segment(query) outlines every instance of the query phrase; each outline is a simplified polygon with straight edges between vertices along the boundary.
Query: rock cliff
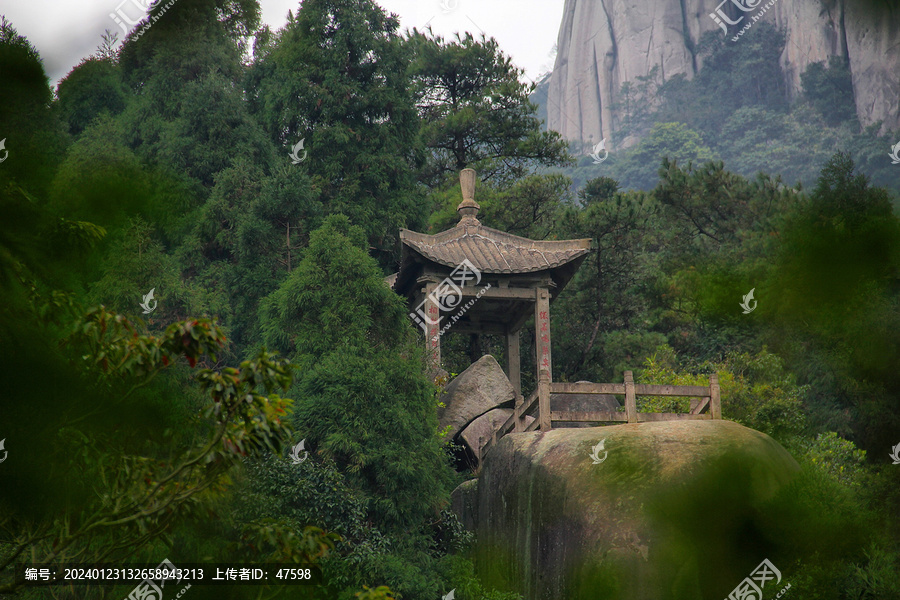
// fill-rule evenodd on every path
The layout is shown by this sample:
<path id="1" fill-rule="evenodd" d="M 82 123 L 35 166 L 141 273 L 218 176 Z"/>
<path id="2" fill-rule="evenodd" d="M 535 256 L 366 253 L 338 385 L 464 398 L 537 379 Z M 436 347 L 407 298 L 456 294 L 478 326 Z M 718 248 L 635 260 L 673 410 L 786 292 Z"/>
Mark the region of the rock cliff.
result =
<path id="1" fill-rule="evenodd" d="M 570 140 L 593 141 L 611 137 L 617 127 L 612 107 L 618 102 L 621 85 L 647 74 L 657 64 L 664 80 L 681 73 L 691 77 L 703 66 L 695 48 L 701 35 L 709 30 L 725 34 L 710 16 L 722 4 L 722 0 L 650 0 L 643 2 L 628 0 L 566 0 L 558 41 L 557 57 L 549 85 L 547 103 L 547 125 Z M 849 57 L 858 117 L 864 126 L 881 120 L 885 129 L 900 130 L 900 8 L 893 4 L 861 0 L 778 0 L 763 16 L 785 30 L 788 38 L 782 59 L 789 91 L 794 96 L 800 91 L 800 75 L 811 62 L 827 61 L 833 55 Z M 760 0 L 731 0 L 752 7 L 760 6 Z M 726 4 L 733 18 L 743 14 Z M 729 39 L 738 27 L 730 26 Z"/>
<path id="2" fill-rule="evenodd" d="M 485 455 L 480 478 L 462 484 L 453 494 L 453 506 L 463 523 L 476 533 L 475 561 L 479 574 L 488 585 L 521 593 L 529 600 L 659 599 L 659 590 L 672 590 L 675 598 L 724 597 L 763 559 L 773 536 L 766 529 L 774 520 L 765 505 L 800 469 L 792 457 L 770 437 L 726 420 L 653 422 L 584 429 L 567 429 L 507 435 Z M 605 439 L 605 458 L 598 464 L 588 456 L 600 439 Z"/>
<path id="3" fill-rule="evenodd" d="M 809 63 L 825 61 L 832 55 L 848 57 L 851 71 L 857 112 L 860 121 L 864 126 L 882 120 L 884 129 L 900 130 L 900 6 L 892 2 L 874 2 L 870 0 L 838 0 L 832 3 L 819 0 L 780 0 L 775 6 L 775 23 L 787 31 L 788 41 L 782 56 L 782 65 L 788 75 L 788 89 L 795 95 L 800 89 L 800 75 Z"/>

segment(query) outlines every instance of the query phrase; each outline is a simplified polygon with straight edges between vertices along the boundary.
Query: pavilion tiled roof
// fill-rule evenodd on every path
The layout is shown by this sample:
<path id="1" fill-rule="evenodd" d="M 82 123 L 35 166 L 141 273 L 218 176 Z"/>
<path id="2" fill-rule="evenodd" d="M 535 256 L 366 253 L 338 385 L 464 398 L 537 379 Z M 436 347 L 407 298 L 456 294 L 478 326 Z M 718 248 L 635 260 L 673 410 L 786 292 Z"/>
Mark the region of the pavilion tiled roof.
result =
<path id="1" fill-rule="evenodd" d="M 386 278 L 386 283 L 400 293 L 408 293 L 414 286 L 424 264 L 429 262 L 453 269 L 468 259 L 481 273 L 507 275 L 547 272 L 553 280 L 552 294 L 559 294 L 591 249 L 591 239 L 559 240 L 532 240 L 482 225 L 477 217 L 480 207 L 474 199 L 475 173 L 472 169 L 465 169 L 459 174 L 463 199 L 457 210 L 461 218 L 456 226 L 437 234 L 432 235 L 401 229 L 401 264 L 399 272 Z"/>
<path id="2" fill-rule="evenodd" d="M 536 241 L 514 235 L 485 226 L 472 219 L 462 221 L 455 227 L 435 235 L 424 234 L 402 229 L 399 235 L 402 243 L 432 261 L 453 268 L 467 259 L 483 273 L 499 273 L 503 274 L 528 273 L 552 269 L 562 266 L 590 252 L 590 239 Z"/>

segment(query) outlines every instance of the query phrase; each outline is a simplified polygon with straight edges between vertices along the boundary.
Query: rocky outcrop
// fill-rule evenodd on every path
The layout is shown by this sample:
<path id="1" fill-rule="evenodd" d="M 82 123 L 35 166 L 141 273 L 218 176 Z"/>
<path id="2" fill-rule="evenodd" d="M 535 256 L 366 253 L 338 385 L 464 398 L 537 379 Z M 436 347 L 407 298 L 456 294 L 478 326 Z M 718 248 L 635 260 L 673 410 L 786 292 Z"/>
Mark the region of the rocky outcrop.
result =
<path id="1" fill-rule="evenodd" d="M 637 77 L 645 76 L 658 64 L 664 81 L 679 73 L 692 77 L 703 66 L 695 49 L 702 33 L 721 30 L 711 16 L 722 0 L 649 0 L 645 2 L 631 2 L 624 0 L 566 0 L 557 45 L 557 57 L 548 88 L 547 109 L 548 128 L 561 133 L 566 139 L 588 143 L 608 139 L 607 148 L 613 143 L 617 125 L 614 107 L 621 102 L 620 87 L 626 82 L 638 83 Z M 795 95 L 800 91 L 800 75 L 811 62 L 827 61 L 831 55 L 849 56 L 858 116 L 864 125 L 882 120 L 885 128 L 900 129 L 900 9 L 889 4 L 856 0 L 778 0 L 764 17 L 785 29 L 788 39 L 782 58 L 790 92 Z M 748 7 L 760 4 L 754 0 L 743 0 Z M 738 28 L 732 25 L 729 36 Z"/>
<path id="2" fill-rule="evenodd" d="M 441 397 L 444 406 L 438 410 L 439 423 L 442 430 L 450 426 L 449 439 L 453 439 L 476 418 L 502 405 L 513 406 L 516 396 L 515 390 L 501 367 L 492 355 L 485 355 L 461 373 L 447 385 Z"/>
<path id="3" fill-rule="evenodd" d="M 548 126 L 568 139 L 595 143 L 612 136 L 616 126 L 613 108 L 620 100 L 620 86 L 648 74 L 654 65 L 660 65 L 661 76 L 667 79 L 674 75 L 683 73 L 693 76 L 701 65 L 692 47 L 702 33 L 718 27 L 708 16 L 718 4 L 713 0 L 652 0 L 645 2 L 631 2 L 624 0 L 566 0 L 557 45 L 557 55 L 548 91 Z"/>
<path id="4" fill-rule="evenodd" d="M 451 510 L 460 518 L 460 522 L 464 528 L 470 531 L 474 530 L 476 526 L 474 518 L 477 513 L 477 479 L 471 479 L 460 484 L 451 494 Z"/>
<path id="5" fill-rule="evenodd" d="M 481 458 L 481 452 L 486 443 L 490 440 L 494 431 L 507 421 L 514 411 L 511 409 L 494 409 L 472 421 L 461 433 L 460 436 L 472 452 L 476 459 L 480 462 Z M 524 418 L 526 428 L 535 419 L 527 414 Z"/>
<path id="6" fill-rule="evenodd" d="M 819 0 L 780 0 L 774 7 L 775 23 L 786 31 L 788 39 L 782 57 L 782 65 L 788 77 L 788 88 L 795 96 L 801 89 L 800 74 L 813 62 L 827 62 L 830 56 L 847 57 L 849 61 L 858 118 L 864 126 L 883 120 L 883 129 L 900 130 L 900 7 L 893 3 L 882 3 L 863 0 L 838 0 L 832 3 Z"/>
<path id="7" fill-rule="evenodd" d="M 658 600 L 660 590 L 672 590 L 673 597 L 725 597 L 763 558 L 773 532 L 765 530 L 778 518 L 765 514 L 765 503 L 796 475 L 800 467 L 784 449 L 768 436 L 726 420 L 653 422 L 593 428 L 508 434 L 486 453 L 478 482 L 466 482 L 452 493 L 452 506 L 459 516 L 476 533 L 475 560 L 479 575 L 487 585 L 520 593 L 527 599 L 556 600 L 606 599 Z M 599 440 L 605 440 L 603 459 L 599 464 L 588 456 Z"/>

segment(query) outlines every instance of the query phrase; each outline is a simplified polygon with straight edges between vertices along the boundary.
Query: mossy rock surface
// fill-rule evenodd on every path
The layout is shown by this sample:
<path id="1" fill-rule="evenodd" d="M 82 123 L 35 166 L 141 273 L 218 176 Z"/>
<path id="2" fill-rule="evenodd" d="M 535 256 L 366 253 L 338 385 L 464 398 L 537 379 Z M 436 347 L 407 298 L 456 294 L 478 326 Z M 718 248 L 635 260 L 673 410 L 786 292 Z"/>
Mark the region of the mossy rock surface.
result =
<path id="1" fill-rule="evenodd" d="M 767 522 L 766 505 L 800 470 L 791 455 L 769 436 L 726 420 L 657 422 L 507 435 L 486 454 L 476 490 L 471 483 L 453 493 L 462 496 L 453 504 L 465 513 L 461 519 L 476 531 L 475 561 L 480 575 L 492 586 L 522 593 L 527 600 L 639 599 L 725 597 L 748 573 L 746 564 L 761 562 L 771 541 L 773 523 Z M 591 457 L 592 448 L 605 439 L 599 465 Z"/>

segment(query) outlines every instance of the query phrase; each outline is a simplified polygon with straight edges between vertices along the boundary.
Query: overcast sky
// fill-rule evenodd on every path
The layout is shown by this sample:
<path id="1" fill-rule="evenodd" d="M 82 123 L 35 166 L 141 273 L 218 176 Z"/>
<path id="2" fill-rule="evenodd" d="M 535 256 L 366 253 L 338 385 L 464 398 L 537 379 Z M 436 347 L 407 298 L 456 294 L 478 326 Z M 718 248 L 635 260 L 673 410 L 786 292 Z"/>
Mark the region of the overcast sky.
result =
<path id="1" fill-rule="evenodd" d="M 469 31 L 478 36 L 481 32 L 497 39 L 502 50 L 511 57 L 516 65 L 526 70 L 526 75 L 535 78 L 552 67 L 551 51 L 556 42 L 564 0 L 376 0 L 383 8 L 400 16 L 401 30 L 414 27 L 422 29 L 429 23 L 435 33 L 447 37 L 458 31 Z M 5 14 L 20 34 L 25 35 L 41 54 L 48 74 L 54 84 L 84 58 L 94 52 L 105 29 L 120 31 L 110 16 L 123 0 L 0 0 L 0 14 Z M 276 30 L 285 24 L 287 10 L 297 10 L 299 0 L 260 0 L 263 21 Z"/>

